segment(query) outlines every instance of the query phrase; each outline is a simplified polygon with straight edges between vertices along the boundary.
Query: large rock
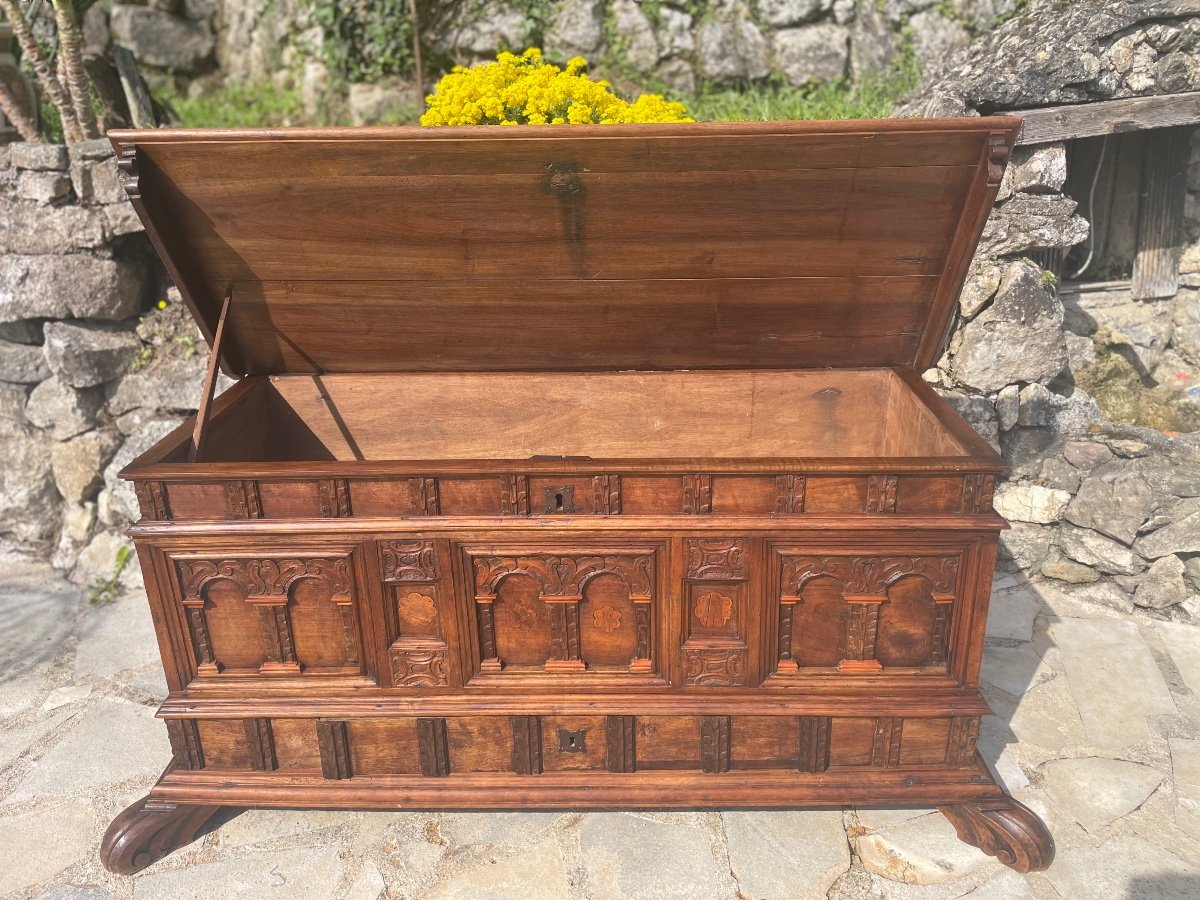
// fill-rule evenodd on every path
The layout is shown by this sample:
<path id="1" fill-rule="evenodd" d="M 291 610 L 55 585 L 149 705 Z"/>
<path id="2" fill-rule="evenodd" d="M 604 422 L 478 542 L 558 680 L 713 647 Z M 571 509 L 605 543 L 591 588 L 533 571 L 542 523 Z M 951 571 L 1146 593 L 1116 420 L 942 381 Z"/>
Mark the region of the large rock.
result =
<path id="1" fill-rule="evenodd" d="M 36 384 L 49 376 L 50 370 L 41 347 L 22 343 L 0 340 L 0 382 L 18 384 Z"/>
<path id="2" fill-rule="evenodd" d="M 1063 143 L 1052 143 L 1014 149 L 1007 173 L 1013 191 L 1029 193 L 1054 193 L 1060 191 L 1065 183 L 1067 174 L 1066 148 Z"/>
<path id="3" fill-rule="evenodd" d="M 695 47 L 695 40 L 691 30 L 693 18 L 689 13 L 663 5 L 658 12 L 657 38 L 660 57 L 667 57 L 691 53 Z"/>
<path id="4" fill-rule="evenodd" d="M 153 8 L 124 5 L 118 5 L 112 8 L 111 27 L 116 43 L 129 49 L 138 60 L 147 65 L 193 75 L 210 66 L 216 44 L 215 35 L 206 23 L 196 22 Z"/>
<path id="5" fill-rule="evenodd" d="M 702 21 L 696 32 L 696 51 L 699 74 L 714 81 L 727 82 L 745 78 L 755 79 L 764 77 L 769 73 L 767 43 L 761 32 L 748 17 L 745 8 L 735 7 L 725 14 L 713 16 Z"/>
<path id="6" fill-rule="evenodd" d="M 826 23 L 791 29 L 777 31 L 773 37 L 776 66 L 793 86 L 800 87 L 815 81 L 825 81 L 842 77 L 846 74 L 849 57 L 849 31 L 847 27 Z"/>
<path id="7" fill-rule="evenodd" d="M 76 388 L 86 388 L 112 381 L 126 370 L 141 346 L 138 336 L 127 330 L 90 323 L 54 322 L 47 324 L 45 350 L 47 360 L 52 370 L 65 382 Z"/>
<path id="8" fill-rule="evenodd" d="M 1156 560 L 1142 576 L 1134 595 L 1134 603 L 1138 606 L 1156 609 L 1163 609 L 1183 603 L 1187 599 L 1189 592 L 1185 579 L 1185 565 L 1179 557 L 1174 555 L 1167 555 Z"/>
<path id="9" fill-rule="evenodd" d="M 1068 248 L 1085 240 L 1090 232 L 1087 221 L 1076 214 L 1077 202 L 1062 195 L 1042 196 L 1029 194 L 1018 194 L 1004 203 L 991 213 L 980 242 L 980 251 L 990 256 L 1014 255 L 1049 248 Z"/>
<path id="10" fill-rule="evenodd" d="M 1057 805 L 1093 834 L 1099 833 L 1113 822 L 1137 809 L 1162 782 L 1165 773 L 1152 767 L 1128 761 L 1094 757 L 1082 759 L 1058 759 L 1047 762 L 1042 768 L 1046 790 Z"/>
<path id="11" fill-rule="evenodd" d="M 125 202 L 128 198 L 114 157 L 102 160 L 76 160 L 71 163 L 71 179 L 76 195 L 82 202 L 90 204 L 112 204 Z"/>
<path id="12" fill-rule="evenodd" d="M 190 358 L 180 353 L 160 350 L 148 365 L 127 374 L 111 387 L 108 405 L 110 414 L 119 416 L 137 408 L 168 411 L 193 411 L 197 408 L 207 364 L 205 354 L 195 353 Z"/>
<path id="13" fill-rule="evenodd" d="M 885 71 L 893 61 L 896 51 L 896 34 L 890 27 L 875 4 L 860 4 L 851 29 L 850 46 L 850 74 L 857 79 L 867 74 Z"/>
<path id="14" fill-rule="evenodd" d="M 553 56 L 559 56 L 565 59 L 578 55 L 586 56 L 600 48 L 603 41 L 604 0 L 565 0 L 558 7 L 543 40 L 546 52 Z"/>
<path id="15" fill-rule="evenodd" d="M 619 36 L 622 44 L 622 56 L 639 71 L 649 71 L 658 63 L 659 55 L 657 43 L 651 23 L 639 5 L 632 0 L 615 0 L 611 9 L 614 29 Z"/>
<path id="16" fill-rule="evenodd" d="M 421 107 L 420 98 L 414 86 L 402 84 L 363 83 L 351 85 L 348 92 L 348 104 L 352 122 L 356 125 L 376 124 L 393 122 Z"/>
<path id="17" fill-rule="evenodd" d="M 955 51 L 967 45 L 970 41 L 970 34 L 961 24 L 943 15 L 935 9 L 927 9 L 913 15 L 907 23 L 913 37 L 913 48 L 922 65 L 922 70 L 927 73 L 935 72 L 943 66 Z"/>
<path id="18" fill-rule="evenodd" d="M 1000 533 L 1000 548 L 1004 556 L 1026 572 L 1039 568 L 1046 558 L 1053 539 L 1053 528 L 1019 521 L 1012 523 L 1011 528 Z"/>
<path id="19" fill-rule="evenodd" d="M 79 390 L 57 377 L 50 377 L 36 386 L 29 396 L 25 409 L 26 418 L 37 427 L 48 430 L 51 437 L 59 441 L 66 440 L 94 427 L 99 412 L 105 401 L 104 389 L 100 387 Z"/>
<path id="20" fill-rule="evenodd" d="M 1172 346 L 1184 359 L 1194 365 L 1200 365 L 1200 290 L 1185 288 L 1181 288 L 1176 295 L 1173 313 Z M 1196 245 L 1198 259 L 1200 259 L 1200 241 Z"/>
<path id="21" fill-rule="evenodd" d="M 1051 286 L 1043 280 L 1041 268 L 1026 260 L 1017 260 L 1006 269 L 994 302 L 964 327 L 954 353 L 952 373 L 959 381 L 982 392 L 997 391 L 1010 383 L 1049 381 L 1066 367 L 1067 355 L 1062 331 L 1063 309 Z"/>
<path id="22" fill-rule="evenodd" d="M 134 263 L 96 257 L 84 254 L 69 254 L 58 256 L 13 255 L 0 256 L 0 322 L 38 317 L 53 318 L 84 318 L 113 321 L 127 318 L 139 311 L 145 291 L 146 269 Z"/>
<path id="23" fill-rule="evenodd" d="M 1200 553 L 1200 511 L 1195 511 L 1137 540 L 1134 544 L 1134 549 L 1143 556 L 1150 559 L 1157 559 L 1175 553 Z"/>
<path id="24" fill-rule="evenodd" d="M 1010 482 L 1002 485 L 995 492 L 994 509 L 1008 520 L 1042 524 L 1050 524 L 1059 521 L 1072 496 L 1066 491 L 1046 488 L 1035 484 Z"/>
<path id="25" fill-rule="evenodd" d="M 776 27 L 783 27 L 795 25 L 814 20 L 833 7 L 832 0 L 757 0 L 755 4 L 759 19 L 766 24 Z"/>
<path id="26" fill-rule="evenodd" d="M 92 499 L 103 483 L 103 471 L 120 445 L 121 438 L 109 431 L 89 431 L 67 441 L 56 443 L 51 447 L 51 464 L 56 486 L 59 492 L 67 502 L 78 504 Z"/>
<path id="27" fill-rule="evenodd" d="M 4 448 L 2 469 L 0 473 L 0 534 L 6 534 L 23 543 L 37 543 L 49 538 L 57 523 L 59 498 L 54 486 L 50 463 L 49 440 L 38 431 L 13 419 L 0 417 L 0 447 Z"/>
<path id="28" fill-rule="evenodd" d="M 66 197 L 72 188 L 69 176 L 60 172 L 24 171 L 18 175 L 16 193 L 19 198 L 43 206 L 53 203 Z"/>
<path id="29" fill-rule="evenodd" d="M 968 422 L 977 433 L 999 450 L 999 428 L 995 405 L 986 397 L 939 390 L 939 395 L 961 416 Z"/>
<path id="30" fill-rule="evenodd" d="M 103 245 L 106 239 L 105 218 L 101 211 L 72 204 L 42 208 L 20 203 L 0 203 L 0 253 L 25 254 L 64 254 L 74 250 L 94 248 Z"/>
<path id="31" fill-rule="evenodd" d="M 435 38 L 435 44 L 444 52 L 458 50 L 481 56 L 493 56 L 499 50 L 504 49 L 519 52 L 523 49 L 527 23 L 525 15 L 522 11 L 506 3 L 489 2 L 474 15 L 457 17 L 455 24 L 444 34 Z"/>
<path id="32" fill-rule="evenodd" d="M 1086 433 L 1092 424 L 1103 418 L 1098 404 L 1089 394 L 1081 389 L 1075 388 L 1069 397 L 1056 394 L 1040 383 L 1026 385 L 1019 393 L 1017 424 L 1029 427 L 1048 427 L 1061 435 L 1076 436 Z"/>
<path id="33" fill-rule="evenodd" d="M 1064 516 L 1068 521 L 1085 528 L 1091 529 L 1116 539 L 1127 545 L 1132 544 L 1141 528 L 1156 504 L 1154 493 L 1135 467 L 1123 461 L 1099 467 L 1084 481 Z"/>
<path id="34" fill-rule="evenodd" d="M 180 425 L 183 420 L 179 418 L 160 417 L 147 421 L 138 432 L 130 437 L 113 457 L 103 476 L 112 510 L 127 521 L 134 521 L 140 517 L 140 509 L 132 485 L 118 477 L 118 473 L 131 462 Z"/>
<path id="35" fill-rule="evenodd" d="M 69 154 L 66 146 L 59 144 L 20 141 L 12 144 L 10 151 L 10 164 L 17 169 L 47 171 L 65 171 L 69 164 Z"/>
<path id="36" fill-rule="evenodd" d="M 1095 532 L 1087 529 L 1064 525 L 1059 534 L 1059 544 L 1063 552 L 1071 559 L 1109 574 L 1120 575 L 1134 575 L 1145 569 L 1145 563 L 1126 547 L 1117 542 Z"/>

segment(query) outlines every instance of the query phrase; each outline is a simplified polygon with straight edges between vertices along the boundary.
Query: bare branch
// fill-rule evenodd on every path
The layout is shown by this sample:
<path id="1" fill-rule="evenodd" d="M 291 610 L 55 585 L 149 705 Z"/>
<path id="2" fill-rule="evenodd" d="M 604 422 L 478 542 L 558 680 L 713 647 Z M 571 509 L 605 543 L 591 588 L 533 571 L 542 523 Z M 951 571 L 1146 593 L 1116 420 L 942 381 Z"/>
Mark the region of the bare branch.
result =
<path id="1" fill-rule="evenodd" d="M 91 82 L 82 60 L 82 36 L 72 0 L 52 0 L 58 29 L 59 55 L 65 62 L 66 79 L 76 120 L 84 140 L 99 137 L 99 131 L 91 100 Z"/>
<path id="2" fill-rule="evenodd" d="M 0 111 L 17 130 L 23 139 L 28 142 L 40 142 L 40 137 L 34 121 L 30 118 L 4 82 L 0 79 Z"/>

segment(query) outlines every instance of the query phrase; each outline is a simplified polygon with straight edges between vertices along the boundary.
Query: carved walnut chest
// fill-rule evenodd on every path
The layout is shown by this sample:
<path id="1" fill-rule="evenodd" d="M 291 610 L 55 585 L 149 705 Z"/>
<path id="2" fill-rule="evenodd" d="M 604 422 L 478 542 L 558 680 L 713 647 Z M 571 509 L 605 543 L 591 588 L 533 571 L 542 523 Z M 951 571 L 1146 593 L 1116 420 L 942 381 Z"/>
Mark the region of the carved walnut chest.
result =
<path id="1" fill-rule="evenodd" d="M 200 414 L 128 467 L 143 513 L 133 528 L 171 693 L 161 709 L 175 757 L 153 790 L 112 823 L 103 850 L 109 868 L 133 872 L 187 841 L 219 806 L 422 808 L 762 807 L 938 804 L 966 839 L 1022 872 L 1048 866 L 1054 846 L 1037 817 L 1001 792 L 974 747 L 985 705 L 977 684 L 1000 519 L 990 501 L 1002 460 L 918 377 L 937 357 L 1019 122 L 982 119 L 660 126 L 114 132 L 127 192 L 213 351 Z M 214 401 L 211 386 L 218 366 L 237 383 Z"/>

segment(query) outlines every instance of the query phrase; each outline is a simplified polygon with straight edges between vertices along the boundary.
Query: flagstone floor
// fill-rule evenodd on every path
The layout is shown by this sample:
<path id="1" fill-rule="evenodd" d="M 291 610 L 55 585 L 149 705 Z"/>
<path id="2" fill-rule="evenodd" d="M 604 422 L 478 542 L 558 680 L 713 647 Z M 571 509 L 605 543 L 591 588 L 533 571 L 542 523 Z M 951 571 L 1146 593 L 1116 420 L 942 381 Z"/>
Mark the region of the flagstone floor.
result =
<path id="1" fill-rule="evenodd" d="M 45 565 L 0 556 L 0 897 L 104 900 L 108 898 L 451 898 L 910 898 L 1200 898 L 1200 629 L 1126 615 L 1065 597 L 1046 585 L 1008 574 L 996 581 L 983 675 L 995 715 L 984 722 L 981 751 L 1012 793 L 1044 816 L 1058 844 L 1057 860 L 1047 872 L 1020 877 L 960 841 L 940 814 L 925 809 L 766 812 L 598 813 L 420 813 L 249 811 L 224 817 L 200 840 L 132 878 L 111 875 L 98 865 L 97 846 L 110 818 L 146 791 L 169 759 L 167 736 L 153 712 L 166 692 L 144 595 L 136 591 L 98 609 Z"/>

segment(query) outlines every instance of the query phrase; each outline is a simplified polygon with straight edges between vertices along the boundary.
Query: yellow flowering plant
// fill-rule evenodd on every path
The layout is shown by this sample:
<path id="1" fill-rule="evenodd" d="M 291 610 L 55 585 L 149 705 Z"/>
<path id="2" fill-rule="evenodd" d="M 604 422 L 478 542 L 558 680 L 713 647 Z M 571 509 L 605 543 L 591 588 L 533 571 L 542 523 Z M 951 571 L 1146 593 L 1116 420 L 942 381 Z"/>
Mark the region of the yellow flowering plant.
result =
<path id="1" fill-rule="evenodd" d="M 470 68 L 457 67 L 441 78 L 427 99 L 427 109 L 419 121 L 426 126 L 478 125 L 679 123 L 692 121 L 683 103 L 668 101 L 658 94 L 643 94 L 631 103 L 615 95 L 606 81 L 593 81 L 586 74 L 587 63 L 581 56 L 570 59 L 563 68 L 546 62 L 538 48 L 529 48 L 521 56 L 502 51 L 494 62 L 486 62 Z"/>

